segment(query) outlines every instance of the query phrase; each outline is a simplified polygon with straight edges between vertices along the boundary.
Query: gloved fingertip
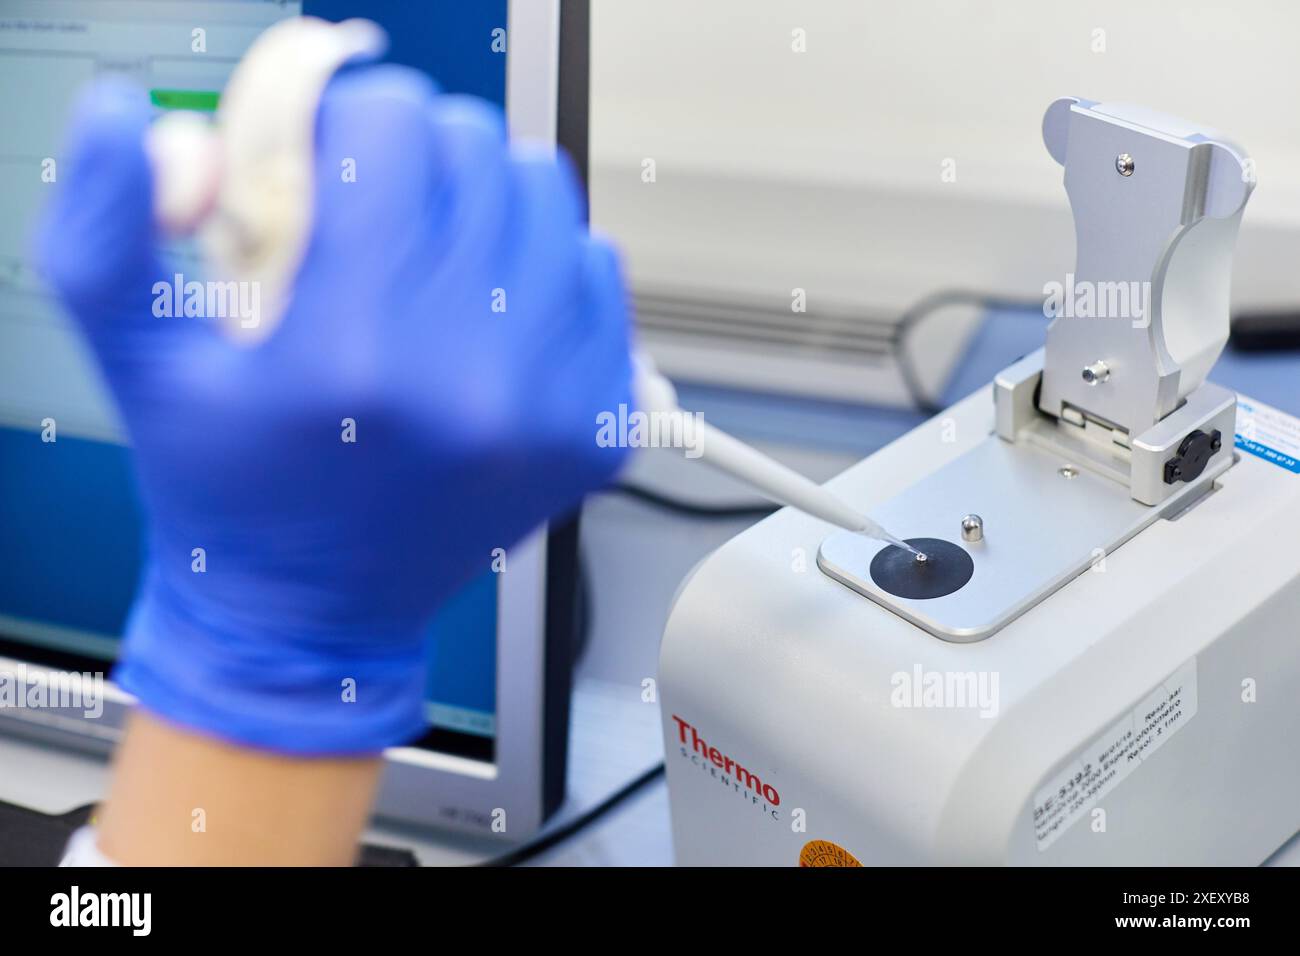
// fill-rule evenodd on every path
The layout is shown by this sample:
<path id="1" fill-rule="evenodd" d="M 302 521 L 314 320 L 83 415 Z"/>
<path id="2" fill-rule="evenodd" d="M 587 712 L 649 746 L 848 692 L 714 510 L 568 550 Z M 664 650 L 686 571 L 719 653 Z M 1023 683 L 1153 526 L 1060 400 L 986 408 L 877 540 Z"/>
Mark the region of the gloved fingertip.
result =
<path id="1" fill-rule="evenodd" d="M 145 137 L 154 112 L 142 91 L 119 76 L 96 81 L 79 95 L 71 113 L 64 153 L 64 195 L 75 194 L 78 204 L 85 204 L 88 195 L 105 198 L 113 197 L 145 210 L 152 185 L 152 173 L 146 153 Z"/>
<path id="2" fill-rule="evenodd" d="M 560 168 L 561 174 L 565 180 L 573 185 L 576 190 L 582 186 L 583 178 L 577 165 L 570 153 L 562 147 L 557 147 L 555 151 L 555 161 Z M 585 193 L 585 189 L 581 191 Z"/>
<path id="3" fill-rule="evenodd" d="M 620 253 L 616 247 L 599 234 L 586 237 L 585 276 L 588 335 L 593 347 L 598 350 L 598 357 L 593 364 L 602 370 L 601 384 L 597 387 L 603 390 L 600 408 L 611 410 L 623 405 L 636 406 L 633 390 L 634 375 L 628 297 Z M 626 456 L 604 448 L 595 449 L 603 481 L 617 472 Z"/>
<path id="4" fill-rule="evenodd" d="M 120 77 L 105 77 L 81 92 L 70 115 L 66 145 L 56 160 L 53 198 L 37 229 L 35 255 L 38 270 L 70 297 L 103 294 L 102 284 L 122 275 L 131 262 L 144 262 L 153 250 L 152 172 L 145 148 L 145 137 L 153 112 L 142 90 Z"/>
<path id="5" fill-rule="evenodd" d="M 331 78 L 321 98 L 320 115 L 341 112 L 345 121 L 350 114 L 354 120 L 358 111 L 362 114 L 370 113 L 376 101 L 392 100 L 406 103 L 424 110 L 438 94 L 438 86 L 428 75 L 416 69 L 395 64 L 384 63 L 353 66 L 340 71 Z"/>
<path id="6" fill-rule="evenodd" d="M 621 256 L 614 242 L 607 234 L 596 228 L 591 228 L 586 239 L 590 249 L 589 253 L 595 262 L 599 263 L 604 269 L 611 270 L 620 276 L 622 272 Z"/>
<path id="7" fill-rule="evenodd" d="M 415 69 L 394 64 L 355 66 L 336 74 L 328 84 L 322 96 L 317 116 L 316 140 L 323 154 L 356 155 L 362 146 L 381 132 L 386 137 L 392 136 L 398 124 L 393 122 L 394 106 L 401 117 L 423 117 L 437 95 L 437 87 L 427 75 Z M 390 150 L 425 149 L 424 143 L 413 144 L 385 142 L 384 146 Z M 414 123 L 407 123 L 408 128 L 419 130 Z"/>
<path id="8" fill-rule="evenodd" d="M 600 234 L 594 232 L 586 239 L 586 283 L 589 300 L 595 308 L 615 308 L 622 314 L 626 314 L 627 304 L 626 284 L 621 256 L 614 244 Z"/>
<path id="9" fill-rule="evenodd" d="M 437 97 L 437 87 L 428 76 L 417 70 L 392 63 L 354 67 L 336 75 L 325 89 L 316 118 L 316 213 L 323 232 L 332 233 L 334 241 L 345 242 L 373 231 L 394 239 L 398 231 L 417 228 L 411 213 L 412 195 L 419 195 L 427 182 L 438 180 L 441 157 L 428 113 Z"/>
<path id="10" fill-rule="evenodd" d="M 102 78 L 89 85 L 77 97 L 70 115 L 68 149 L 70 156 L 91 158 L 128 147 L 143 154 L 143 135 L 152 119 L 152 108 L 143 90 L 125 78 L 111 75 Z"/>
<path id="11" fill-rule="evenodd" d="M 459 94 L 450 94 L 439 97 L 434 110 L 435 123 L 448 128 L 453 134 L 477 136 L 493 142 L 506 143 L 507 132 L 504 114 L 495 105 L 476 97 Z"/>

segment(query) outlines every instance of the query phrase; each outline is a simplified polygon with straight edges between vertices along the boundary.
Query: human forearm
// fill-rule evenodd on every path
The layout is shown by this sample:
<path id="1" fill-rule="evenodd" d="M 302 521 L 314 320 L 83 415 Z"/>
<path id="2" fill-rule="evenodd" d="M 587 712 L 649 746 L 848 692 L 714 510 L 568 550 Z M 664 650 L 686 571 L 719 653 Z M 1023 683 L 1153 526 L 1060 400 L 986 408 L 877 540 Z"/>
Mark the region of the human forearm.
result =
<path id="1" fill-rule="evenodd" d="M 112 860 L 125 865 L 349 865 L 355 857 L 358 839 L 367 819 L 381 767 L 380 757 L 290 757 L 227 743 L 164 722 L 142 711 L 133 714 L 115 759 L 109 794 L 99 814 L 99 849 Z"/>

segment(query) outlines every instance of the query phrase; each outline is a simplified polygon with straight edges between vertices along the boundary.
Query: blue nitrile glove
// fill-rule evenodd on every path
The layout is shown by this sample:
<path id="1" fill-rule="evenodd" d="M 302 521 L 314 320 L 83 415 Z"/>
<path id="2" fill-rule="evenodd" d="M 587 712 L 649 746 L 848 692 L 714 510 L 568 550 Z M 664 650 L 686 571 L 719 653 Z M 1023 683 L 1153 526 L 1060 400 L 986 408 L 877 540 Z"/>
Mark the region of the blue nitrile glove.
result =
<path id="1" fill-rule="evenodd" d="M 148 711 L 201 732 L 269 749 L 300 753 L 357 753 L 403 742 L 422 731 L 423 638 L 434 611 L 455 588 L 490 568 L 492 549 L 511 545 L 544 520 L 570 510 L 618 470 L 626 450 L 597 446 L 597 415 L 629 400 L 630 370 L 625 291 L 612 248 L 584 233 L 578 189 L 568 165 L 511 151 L 498 112 L 467 98 L 440 96 L 418 72 L 381 65 L 340 74 L 327 89 L 318 118 L 314 232 L 288 312 L 268 340 L 253 349 L 230 343 L 210 319 L 154 317 L 155 282 L 172 283 L 175 270 L 160 263 L 151 208 L 152 174 L 141 143 L 152 114 L 145 96 L 117 82 L 102 82 L 85 95 L 75 113 L 61 184 L 37 239 L 41 267 L 92 343 L 128 430 L 150 523 L 150 556 L 130 620 L 116 678 Z M 344 159 L 355 160 L 355 182 L 339 175 Z M 345 702 L 344 681 L 355 680 L 355 702 Z M 355 421 L 355 442 L 345 442 L 345 418 Z M 199 547 L 207 570 L 194 571 Z"/>

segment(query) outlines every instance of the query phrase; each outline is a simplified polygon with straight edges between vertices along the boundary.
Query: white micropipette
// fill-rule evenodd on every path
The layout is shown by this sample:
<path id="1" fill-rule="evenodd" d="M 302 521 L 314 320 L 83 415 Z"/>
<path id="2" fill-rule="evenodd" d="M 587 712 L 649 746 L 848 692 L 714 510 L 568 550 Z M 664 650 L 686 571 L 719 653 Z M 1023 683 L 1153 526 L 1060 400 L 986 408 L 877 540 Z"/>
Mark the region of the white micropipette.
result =
<path id="1" fill-rule="evenodd" d="M 744 482 L 766 497 L 838 526 L 891 544 L 919 556 L 921 552 L 887 531 L 880 525 L 845 502 L 832 492 L 738 439 L 700 420 L 694 427 L 696 443 L 702 460 Z M 687 415 L 678 404 L 675 388 L 654 366 L 648 356 L 639 353 L 635 358 L 636 376 L 634 390 L 641 411 L 673 415 Z"/>

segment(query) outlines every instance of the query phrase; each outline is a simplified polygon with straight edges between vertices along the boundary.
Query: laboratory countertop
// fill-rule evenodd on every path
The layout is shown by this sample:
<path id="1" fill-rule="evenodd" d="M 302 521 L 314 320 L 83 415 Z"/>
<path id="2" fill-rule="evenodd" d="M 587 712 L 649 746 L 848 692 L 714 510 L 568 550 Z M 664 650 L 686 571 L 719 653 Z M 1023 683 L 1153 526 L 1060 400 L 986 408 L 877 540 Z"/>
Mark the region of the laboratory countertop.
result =
<path id="1" fill-rule="evenodd" d="M 583 511 L 582 550 L 589 597 L 589 637 L 576 671 L 568 802 L 548 828 L 562 826 L 663 759 L 657 706 L 642 702 L 643 681 L 656 675 L 660 633 L 677 586 L 698 560 L 751 523 L 753 519 L 684 517 L 615 492 L 594 496 Z M 702 407 L 716 424 L 739 431 L 816 479 L 824 480 L 923 420 L 918 413 L 859 408 L 684 389 L 686 407 Z M 578 833 L 529 861 L 537 866 L 672 865 L 667 788 L 660 776 Z M 0 736 L 0 799 L 56 813 L 100 798 L 107 772 L 103 759 Z M 1031 313 L 993 314 L 972 341 L 968 355 L 943 395 L 946 404 L 987 383 L 1000 368 L 1041 344 L 1044 320 Z M 1300 416 L 1300 354 L 1247 356 L 1226 352 L 1211 378 L 1260 400 Z M 647 455 L 637 462 L 624 480 L 703 504 L 757 503 L 751 494 L 727 478 L 679 458 Z M 423 864 L 472 864 L 492 857 L 506 849 L 496 844 L 379 824 L 366 835 L 371 842 L 412 848 Z M 1300 865 L 1299 835 L 1270 858 L 1270 865 Z"/>

